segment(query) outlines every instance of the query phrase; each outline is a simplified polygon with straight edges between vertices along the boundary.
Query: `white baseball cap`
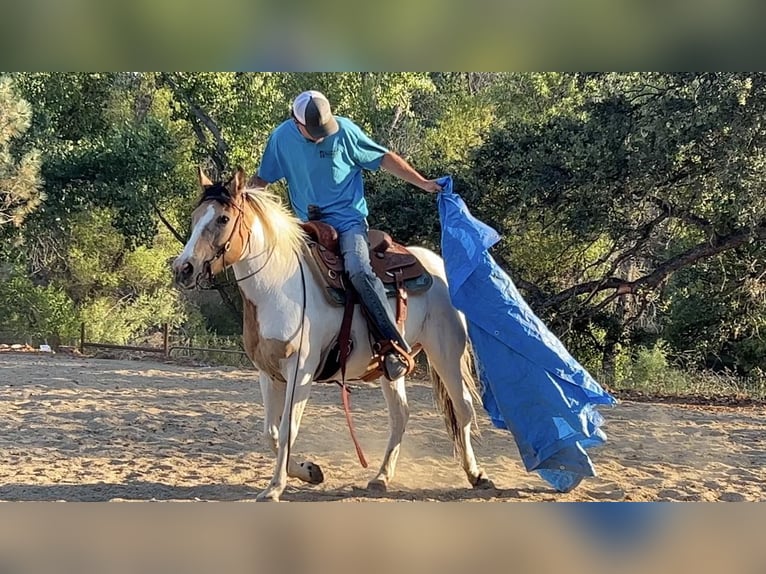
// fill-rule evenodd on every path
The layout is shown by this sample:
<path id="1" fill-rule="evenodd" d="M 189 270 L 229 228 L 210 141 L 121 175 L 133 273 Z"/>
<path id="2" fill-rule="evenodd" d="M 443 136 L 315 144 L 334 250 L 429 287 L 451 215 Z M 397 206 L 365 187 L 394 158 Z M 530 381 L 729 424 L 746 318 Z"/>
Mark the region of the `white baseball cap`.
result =
<path id="1" fill-rule="evenodd" d="M 303 125 L 311 136 L 315 138 L 321 138 L 329 136 L 337 132 L 339 128 L 337 121 L 332 113 L 330 104 L 326 97 L 321 93 L 315 90 L 309 90 L 301 93 L 294 99 L 292 107 L 292 115 L 299 123 Z"/>

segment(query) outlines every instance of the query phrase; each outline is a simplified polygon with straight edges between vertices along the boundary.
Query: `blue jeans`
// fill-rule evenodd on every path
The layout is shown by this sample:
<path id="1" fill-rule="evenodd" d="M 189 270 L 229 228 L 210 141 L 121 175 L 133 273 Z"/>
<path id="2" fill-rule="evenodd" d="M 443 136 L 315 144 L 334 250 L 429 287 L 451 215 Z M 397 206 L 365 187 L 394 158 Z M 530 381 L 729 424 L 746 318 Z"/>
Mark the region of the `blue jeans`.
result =
<path id="1" fill-rule="evenodd" d="M 412 350 L 397 329 L 395 314 L 389 305 L 385 289 L 382 282 L 373 271 L 369 257 L 368 226 L 362 222 L 339 234 L 339 243 L 346 270 L 353 286 L 358 293 L 364 306 L 384 338 L 396 342 L 408 353 Z"/>

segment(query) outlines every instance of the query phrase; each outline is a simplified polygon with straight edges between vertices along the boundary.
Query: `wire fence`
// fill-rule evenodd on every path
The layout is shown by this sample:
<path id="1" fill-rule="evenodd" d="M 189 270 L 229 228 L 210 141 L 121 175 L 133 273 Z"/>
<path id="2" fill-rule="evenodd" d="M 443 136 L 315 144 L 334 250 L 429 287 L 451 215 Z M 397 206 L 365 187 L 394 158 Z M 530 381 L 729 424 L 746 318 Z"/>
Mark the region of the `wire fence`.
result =
<path id="1" fill-rule="evenodd" d="M 104 353 L 121 351 L 153 355 L 167 359 L 174 358 L 186 358 L 221 364 L 253 367 L 251 362 L 242 348 L 228 348 L 195 344 L 191 337 L 181 332 L 174 332 L 166 322 L 160 326 L 161 339 L 158 344 L 151 344 L 152 338 L 156 341 L 158 337 L 143 336 L 144 342 L 135 341 L 131 344 L 121 344 L 89 340 L 87 325 L 81 322 L 78 341 L 68 341 L 71 345 L 62 345 L 54 338 L 20 334 L 16 331 L 0 330 L 0 348 L 8 350 L 48 352 L 52 351 L 77 349 L 82 356 L 89 352 Z"/>
<path id="2" fill-rule="evenodd" d="M 201 356 L 209 360 L 212 358 L 216 363 L 230 363 L 230 361 L 221 361 L 219 355 L 239 357 L 239 364 L 252 365 L 243 349 L 219 348 L 215 347 L 195 346 L 189 338 L 187 344 L 173 344 L 169 324 L 165 323 L 161 325 L 162 333 L 162 346 L 128 345 L 124 345 L 87 341 L 87 334 L 86 325 L 82 322 L 81 327 L 79 346 L 79 351 L 84 354 L 87 348 L 114 350 L 120 350 L 156 354 L 169 358 L 172 356 L 192 358 Z"/>
<path id="3" fill-rule="evenodd" d="M 79 339 L 66 350 L 77 349 L 83 356 L 88 351 L 95 351 L 97 355 L 109 355 L 109 351 L 146 354 L 167 359 L 188 359 L 210 364 L 250 368 L 255 368 L 241 346 L 240 337 L 208 337 L 195 341 L 191 335 L 180 330 L 175 331 L 166 323 L 154 328 L 151 333 L 146 333 L 129 344 L 119 344 L 88 340 L 88 326 L 83 322 L 80 327 Z M 597 370 L 591 371 L 597 381 L 616 391 L 676 396 L 689 394 L 713 396 L 744 396 L 766 400 L 766 376 L 738 376 L 732 373 L 705 370 L 699 371 L 668 368 L 655 373 L 650 377 L 637 379 L 630 377 L 616 380 Z M 39 351 L 59 350 L 58 342 L 49 338 L 19 334 L 12 331 L 0 330 L 0 350 Z"/>

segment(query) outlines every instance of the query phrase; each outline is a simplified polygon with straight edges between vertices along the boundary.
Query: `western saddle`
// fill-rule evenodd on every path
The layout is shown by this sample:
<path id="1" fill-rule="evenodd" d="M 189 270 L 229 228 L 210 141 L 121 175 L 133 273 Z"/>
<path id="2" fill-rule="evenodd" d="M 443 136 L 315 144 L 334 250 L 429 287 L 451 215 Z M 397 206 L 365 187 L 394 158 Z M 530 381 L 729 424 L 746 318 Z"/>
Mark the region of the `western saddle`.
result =
<path id="1" fill-rule="evenodd" d="M 359 299 L 346 274 L 336 229 L 330 225 L 319 221 L 309 221 L 301 224 L 308 237 L 307 246 L 312 256 L 308 258 L 312 271 L 323 286 L 326 298 L 331 305 L 345 308 L 337 341 L 317 373 L 316 381 L 330 381 L 333 375 L 340 370 L 345 383 L 345 363 L 352 350 L 352 342 L 350 338 L 350 329 L 354 308 Z M 427 291 L 433 283 L 433 278 L 416 257 L 404 246 L 394 241 L 388 233 L 373 228 L 368 233 L 372 269 L 381 280 L 388 296 L 396 298 L 396 318 L 398 329 L 402 331 L 406 320 L 408 295 Z M 366 372 L 360 379 L 367 381 L 373 380 L 384 374 L 382 359 L 386 352 L 392 350 L 392 342 L 385 340 L 365 312 L 370 331 L 376 340 L 373 346 L 374 352 Z M 416 345 L 411 356 L 405 356 L 409 362 L 408 375 L 414 368 L 415 364 L 413 358 L 421 349 Z"/>

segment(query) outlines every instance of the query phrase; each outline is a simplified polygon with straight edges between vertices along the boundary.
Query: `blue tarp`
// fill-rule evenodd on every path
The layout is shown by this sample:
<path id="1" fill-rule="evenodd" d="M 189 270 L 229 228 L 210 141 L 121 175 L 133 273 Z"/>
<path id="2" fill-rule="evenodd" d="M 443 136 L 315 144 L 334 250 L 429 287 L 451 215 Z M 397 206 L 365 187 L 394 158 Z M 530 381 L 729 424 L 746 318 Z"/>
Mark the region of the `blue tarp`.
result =
<path id="1" fill-rule="evenodd" d="M 453 192 L 452 178 L 448 176 L 437 180 L 444 190 L 437 195 L 441 226 L 441 245 L 452 302 L 466 317 L 477 369 L 482 385 L 482 402 L 494 426 L 511 431 L 527 471 L 535 471 L 557 491 L 566 492 L 577 486 L 583 479 L 597 474 L 585 449 L 605 443 L 607 437 L 600 427 L 604 421 L 596 409 L 596 405 L 612 405 L 617 403 L 571 355 L 528 306 L 509 277 L 494 261 L 488 250 L 501 238 L 494 229 L 473 217 L 459 195 Z"/>

